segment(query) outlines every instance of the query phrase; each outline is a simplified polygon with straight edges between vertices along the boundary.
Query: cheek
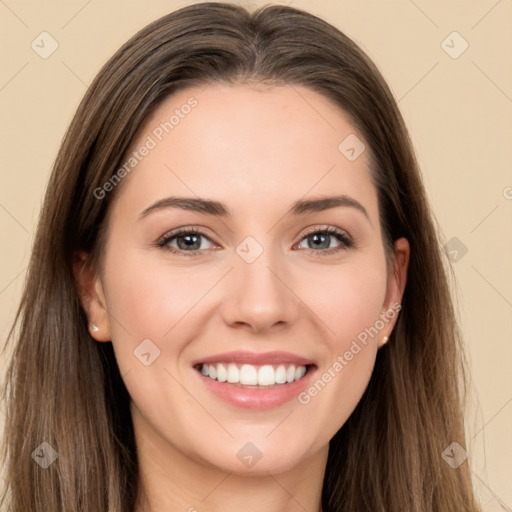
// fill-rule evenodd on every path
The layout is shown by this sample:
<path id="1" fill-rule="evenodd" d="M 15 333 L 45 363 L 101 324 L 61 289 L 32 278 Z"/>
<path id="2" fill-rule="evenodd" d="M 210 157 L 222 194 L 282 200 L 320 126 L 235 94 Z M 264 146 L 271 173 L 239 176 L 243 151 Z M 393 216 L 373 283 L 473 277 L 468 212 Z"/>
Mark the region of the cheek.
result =
<path id="1" fill-rule="evenodd" d="M 190 268 L 166 266 L 159 257 L 151 257 L 138 251 L 117 251 L 113 249 L 110 254 L 110 261 L 106 261 L 109 307 L 114 317 L 123 323 L 124 330 L 114 321 L 111 328 L 121 336 L 126 336 L 126 330 L 134 335 L 160 339 L 183 317 L 189 312 L 211 285 L 211 274 Z"/>
<path id="2" fill-rule="evenodd" d="M 345 423 L 359 402 L 370 380 L 374 367 L 379 334 L 375 329 L 385 295 L 386 285 L 385 265 L 381 267 L 377 259 L 373 265 L 361 267 L 342 267 L 335 273 L 331 272 L 322 279 L 316 279 L 310 289 L 308 306 L 321 318 L 317 326 L 327 329 L 323 340 L 325 350 L 320 370 L 315 381 L 299 398 L 299 402 L 323 420 L 323 427 L 331 437 Z"/>
<path id="3" fill-rule="evenodd" d="M 327 330 L 326 335 L 331 339 L 338 349 L 342 348 L 366 328 L 373 326 L 379 317 L 386 292 L 386 274 L 385 263 L 379 259 L 375 258 L 373 260 L 363 261 L 349 265 L 341 265 L 335 270 L 331 267 L 309 276 L 307 280 L 301 278 L 300 295 L 321 320 Z"/>

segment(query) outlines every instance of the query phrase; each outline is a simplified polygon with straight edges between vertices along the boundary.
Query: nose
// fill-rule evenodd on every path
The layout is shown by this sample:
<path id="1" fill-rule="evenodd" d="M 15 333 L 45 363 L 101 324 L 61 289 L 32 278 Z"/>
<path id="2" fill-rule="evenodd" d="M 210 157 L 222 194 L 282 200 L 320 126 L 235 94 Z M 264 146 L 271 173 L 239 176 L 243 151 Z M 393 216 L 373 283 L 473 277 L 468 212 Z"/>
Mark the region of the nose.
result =
<path id="1" fill-rule="evenodd" d="M 234 260 L 234 267 L 227 278 L 225 299 L 223 303 L 223 312 L 224 320 L 228 325 L 241 327 L 260 332 L 279 326 L 283 327 L 294 322 L 300 313 L 301 301 L 293 291 L 293 285 L 291 273 L 286 270 L 285 263 L 273 255 L 270 250 L 264 250 L 255 261 L 249 262 L 237 254 Z"/>

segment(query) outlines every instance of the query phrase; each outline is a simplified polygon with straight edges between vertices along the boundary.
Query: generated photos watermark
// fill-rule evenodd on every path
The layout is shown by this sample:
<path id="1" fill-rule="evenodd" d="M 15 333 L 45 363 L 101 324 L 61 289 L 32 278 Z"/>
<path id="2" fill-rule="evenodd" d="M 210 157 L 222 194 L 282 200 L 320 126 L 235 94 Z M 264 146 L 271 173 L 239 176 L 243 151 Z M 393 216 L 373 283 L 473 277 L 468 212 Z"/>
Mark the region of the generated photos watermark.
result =
<path id="1" fill-rule="evenodd" d="M 309 404 L 313 398 L 319 394 L 326 386 L 330 382 L 349 364 L 368 342 L 369 338 L 373 339 L 391 320 L 395 318 L 402 307 L 400 303 L 395 303 L 382 314 L 379 319 L 370 327 L 366 328 L 357 335 L 356 339 L 352 340 L 350 347 L 342 355 L 338 355 L 336 361 L 321 375 L 319 379 L 306 390 L 300 393 L 297 398 L 298 402 L 303 405 Z"/>
<path id="2" fill-rule="evenodd" d="M 162 122 L 152 130 L 151 134 L 147 136 L 144 142 L 135 150 L 129 155 L 121 167 L 100 187 L 95 188 L 93 192 L 95 199 L 102 200 L 110 192 L 128 175 L 133 171 L 136 167 L 163 139 L 167 135 L 173 131 L 190 113 L 198 104 L 197 98 L 191 97 L 180 108 L 176 108 L 168 120 Z"/>

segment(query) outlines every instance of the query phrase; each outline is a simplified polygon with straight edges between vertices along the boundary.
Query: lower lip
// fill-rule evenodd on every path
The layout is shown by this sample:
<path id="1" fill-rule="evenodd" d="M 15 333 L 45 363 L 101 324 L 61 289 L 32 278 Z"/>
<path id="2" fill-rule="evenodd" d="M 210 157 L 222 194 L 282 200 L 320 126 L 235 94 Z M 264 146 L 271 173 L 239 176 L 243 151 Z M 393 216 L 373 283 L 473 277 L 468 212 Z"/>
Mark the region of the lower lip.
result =
<path id="1" fill-rule="evenodd" d="M 316 370 L 316 366 L 310 366 L 304 376 L 300 380 L 290 383 L 275 385 L 266 389 L 246 388 L 225 382 L 223 383 L 205 376 L 195 368 L 194 370 L 197 374 L 209 391 L 222 400 L 238 408 L 257 410 L 276 408 L 296 398 L 309 384 Z"/>

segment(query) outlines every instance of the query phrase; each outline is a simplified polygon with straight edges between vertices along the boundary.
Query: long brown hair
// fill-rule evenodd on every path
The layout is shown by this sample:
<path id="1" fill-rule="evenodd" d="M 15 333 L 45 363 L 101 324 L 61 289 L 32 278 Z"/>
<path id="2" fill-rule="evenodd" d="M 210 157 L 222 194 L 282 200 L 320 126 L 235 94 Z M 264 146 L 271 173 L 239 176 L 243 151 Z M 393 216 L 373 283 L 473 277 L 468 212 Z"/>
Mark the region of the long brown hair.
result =
<path id="1" fill-rule="evenodd" d="M 92 192 L 114 176 L 134 136 L 149 113 L 170 93 L 189 86 L 215 82 L 240 83 L 299 84 L 315 90 L 341 107 L 364 138 L 370 153 L 372 179 L 378 191 L 380 217 L 388 258 L 397 237 L 408 238 L 411 248 L 408 276 L 400 314 L 389 343 L 379 351 L 371 380 L 355 411 L 331 440 L 321 500 L 324 512 L 475 512 L 480 510 L 475 500 L 467 461 L 453 469 L 440 455 L 454 441 L 465 447 L 464 415 L 467 390 L 467 372 L 460 331 L 449 288 L 449 270 L 403 118 L 389 89 L 375 65 L 353 41 L 326 21 L 301 10 L 283 6 L 268 6 L 252 12 L 233 4 L 205 3 L 189 6 L 158 19 L 137 33 L 104 65 L 88 90 L 73 119 L 58 154 L 45 196 L 22 299 L 7 340 L 17 338 L 4 389 L 7 415 L 4 450 L 8 481 L 2 502 L 14 512 L 83 511 L 133 512 L 139 489 L 137 455 L 129 409 L 129 398 L 109 343 L 97 343 L 91 338 L 73 274 L 73 256 L 78 249 L 89 253 L 93 267 L 101 263 L 107 212 L 122 184 L 99 201 Z M 34 452 L 45 441 L 58 453 L 58 459 L 46 469 L 35 463 Z"/>

